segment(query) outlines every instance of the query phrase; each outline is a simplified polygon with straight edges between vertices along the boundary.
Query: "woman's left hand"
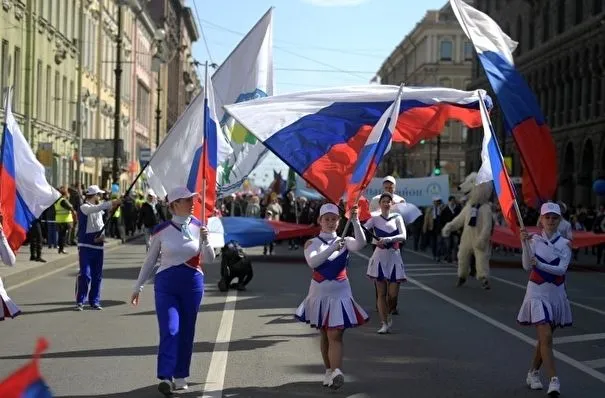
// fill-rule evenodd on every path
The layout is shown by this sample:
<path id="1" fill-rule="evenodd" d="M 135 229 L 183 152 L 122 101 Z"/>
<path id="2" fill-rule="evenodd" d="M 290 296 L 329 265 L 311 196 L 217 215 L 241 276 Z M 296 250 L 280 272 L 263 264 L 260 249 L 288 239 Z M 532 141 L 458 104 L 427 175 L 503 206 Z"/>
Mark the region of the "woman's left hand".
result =
<path id="1" fill-rule="evenodd" d="M 208 238 L 209 233 L 207 228 L 205 227 L 201 227 L 200 230 L 200 237 L 202 240 L 202 241 L 206 242 Z"/>
<path id="2" fill-rule="evenodd" d="M 355 205 L 351 208 L 350 213 L 350 218 L 353 219 L 358 219 L 358 207 L 359 206 Z"/>

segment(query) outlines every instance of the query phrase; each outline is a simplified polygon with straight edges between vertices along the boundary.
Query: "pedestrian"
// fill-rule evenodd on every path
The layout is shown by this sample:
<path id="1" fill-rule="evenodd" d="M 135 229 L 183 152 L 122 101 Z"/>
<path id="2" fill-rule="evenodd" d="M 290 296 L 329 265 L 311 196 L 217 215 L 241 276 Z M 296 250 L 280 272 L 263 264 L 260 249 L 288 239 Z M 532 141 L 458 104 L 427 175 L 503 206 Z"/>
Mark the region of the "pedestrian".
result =
<path id="1" fill-rule="evenodd" d="M 138 225 L 143 227 L 146 250 L 148 252 L 151 235 L 154 229 L 160 222 L 165 220 L 159 207 L 156 194 L 152 189 L 149 189 L 147 193 L 147 201 L 142 204 L 139 211 Z"/>
<path id="2" fill-rule="evenodd" d="M 366 245 L 366 239 L 358 219 L 357 206 L 353 207 L 351 211 L 351 221 L 354 231 L 354 238 L 348 237 L 342 238 L 337 236 L 336 232 L 339 221 L 339 209 L 335 204 L 327 203 L 320 207 L 318 220 L 322 230 L 318 236 L 307 241 L 304 247 L 305 258 L 309 266 L 313 269 L 312 278 L 307 296 L 296 311 L 296 318 L 311 325 L 320 331 L 321 337 L 321 354 L 326 369 L 322 385 L 335 389 L 340 388 L 344 383 L 344 376 L 341 370 L 343 357 L 343 335 L 345 329 L 359 326 L 367 322 L 369 316 L 354 300 L 348 278 L 346 269 L 349 259 L 349 251 L 359 251 Z"/>
<path id="3" fill-rule="evenodd" d="M 365 223 L 364 228 L 373 231 L 378 240 L 374 242 L 376 247 L 367 267 L 367 275 L 374 281 L 377 292 L 377 306 L 382 323 L 378 333 L 383 334 L 388 333 L 392 326 L 392 313 L 397 306 L 400 283 L 406 280 L 406 278 L 400 246 L 406 239 L 406 229 L 403 219 L 400 214 L 390 212 L 393 196 L 389 192 L 385 192 L 379 197 L 380 214 L 373 216 Z"/>
<path id="4" fill-rule="evenodd" d="M 62 196 L 54 205 L 55 211 L 55 217 L 58 233 L 58 254 L 68 254 L 64 249 L 68 243 L 69 232 L 72 227 L 76 213 L 69 200 L 69 192 L 67 187 L 63 186 L 58 189 Z"/>
<path id="5" fill-rule="evenodd" d="M 29 230 L 27 235 L 28 237 L 30 248 L 30 261 L 35 261 L 43 263 L 48 262 L 42 258 L 42 239 L 41 219 L 35 219 L 32 223 Z"/>
<path id="6" fill-rule="evenodd" d="M 4 287 L 2 280 L 0 276 L 0 321 L 7 317 L 16 318 L 21 312 L 19 308 L 11 299 L 8 295 Z M 11 267 L 15 265 L 16 258 L 14 253 L 9 245 L 7 238 L 3 230 L 3 217 L 0 213 L 0 258 L 3 263 Z"/>
<path id="7" fill-rule="evenodd" d="M 97 185 L 90 185 L 85 192 L 85 200 L 78 211 L 79 225 L 78 233 L 79 271 L 76 283 L 76 310 L 81 312 L 88 293 L 88 302 L 92 309 L 103 310 L 100 304 L 102 273 L 104 254 L 104 245 L 105 235 L 99 236 L 99 232 L 103 229 L 104 225 L 102 212 L 113 210 L 120 205 L 121 199 L 100 203 L 100 195 L 104 193 Z"/>
<path id="8" fill-rule="evenodd" d="M 190 192 L 186 187 L 177 187 L 170 191 L 167 197 L 172 219 L 157 226 L 152 237 L 147 257 L 140 271 L 131 299 L 132 306 L 138 305 L 139 296 L 159 257 L 160 265 L 155 276 L 155 305 L 159 328 L 159 346 L 157 362 L 157 377 L 160 381 L 157 389 L 166 396 L 170 396 L 174 390 L 188 389 L 186 378 L 189 376 L 197 315 L 204 293 L 204 274 L 201 262 L 208 263 L 214 260 L 215 254 L 208 240 L 208 231 L 196 217 L 192 216 L 194 200 L 199 194 Z"/>
<path id="9" fill-rule="evenodd" d="M 553 351 L 553 334 L 555 329 L 559 327 L 572 326 L 572 315 L 570 305 L 566 293 L 565 276 L 571 257 L 571 251 L 568 240 L 561 236 L 558 230 L 561 219 L 561 212 L 559 204 L 548 202 L 541 205 L 539 225 L 542 229 L 540 234 L 529 235 L 523 228 L 521 232 L 521 239 L 523 243 L 522 260 L 523 268 L 530 272 L 525 296 L 516 320 L 521 324 L 535 326 L 537 330 L 538 340 L 530 369 L 527 375 L 526 382 L 531 389 L 543 389 L 539 370 L 543 364 L 549 378 L 548 394 L 558 396 L 560 392 L 560 382 L 556 373 Z"/>

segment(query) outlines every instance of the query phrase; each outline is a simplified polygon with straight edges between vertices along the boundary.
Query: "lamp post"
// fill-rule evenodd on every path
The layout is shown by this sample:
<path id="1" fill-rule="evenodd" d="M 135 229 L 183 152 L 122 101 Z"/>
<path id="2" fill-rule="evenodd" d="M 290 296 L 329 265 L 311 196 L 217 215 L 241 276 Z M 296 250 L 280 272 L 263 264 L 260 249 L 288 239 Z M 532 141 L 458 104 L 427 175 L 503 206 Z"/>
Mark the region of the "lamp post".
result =
<path id="1" fill-rule="evenodd" d="M 118 30 L 116 42 L 116 60 L 115 77 L 116 81 L 115 94 L 114 134 L 113 162 L 112 167 L 113 183 L 118 185 L 120 176 L 119 165 L 119 152 L 121 105 L 121 98 L 122 52 L 122 45 L 123 25 L 122 21 L 123 17 L 122 3 L 118 2 L 117 6 L 118 10 L 117 20 Z"/>
<path id="2" fill-rule="evenodd" d="M 157 85 L 156 90 L 157 94 L 156 107 L 155 113 L 156 113 L 155 119 L 156 125 L 156 151 L 159 146 L 160 142 L 160 122 L 162 117 L 161 106 L 161 90 L 162 92 L 161 83 L 161 60 L 160 55 L 162 42 L 165 40 L 166 34 L 164 29 L 157 29 L 155 33 L 155 39 L 157 43 L 158 68 L 157 75 Z"/>

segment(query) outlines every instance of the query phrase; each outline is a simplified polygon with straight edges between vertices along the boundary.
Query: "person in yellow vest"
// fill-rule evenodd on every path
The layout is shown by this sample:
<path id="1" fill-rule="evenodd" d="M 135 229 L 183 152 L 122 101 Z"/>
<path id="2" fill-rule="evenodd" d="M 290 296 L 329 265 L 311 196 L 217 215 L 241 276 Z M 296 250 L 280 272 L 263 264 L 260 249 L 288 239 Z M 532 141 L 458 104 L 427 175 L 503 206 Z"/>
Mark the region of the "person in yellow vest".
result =
<path id="1" fill-rule="evenodd" d="M 69 200 L 69 193 L 66 186 L 62 186 L 59 190 L 62 196 L 54 205 L 55 211 L 55 218 L 58 231 L 58 253 L 63 254 L 68 254 L 65 250 L 66 241 L 69 234 L 69 231 L 73 224 L 76 214 L 74 209 Z"/>

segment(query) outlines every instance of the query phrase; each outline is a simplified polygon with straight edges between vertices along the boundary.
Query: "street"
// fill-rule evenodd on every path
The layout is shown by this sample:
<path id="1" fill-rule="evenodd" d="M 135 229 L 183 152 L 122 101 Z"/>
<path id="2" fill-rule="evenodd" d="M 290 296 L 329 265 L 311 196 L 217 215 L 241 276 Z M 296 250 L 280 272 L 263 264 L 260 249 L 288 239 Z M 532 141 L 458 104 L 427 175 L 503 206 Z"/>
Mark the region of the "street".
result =
<path id="1" fill-rule="evenodd" d="M 177 395 L 184 397 L 314 397 L 327 395 L 337 397 L 545 397 L 545 391 L 531 391 L 525 387 L 525 377 L 533 351 L 535 330 L 516 325 L 516 314 L 523 298 L 527 275 L 519 269 L 492 269 L 492 291 L 483 291 L 477 281 L 469 280 L 465 286 L 456 289 L 456 270 L 451 264 L 433 262 L 423 254 L 406 252 L 404 258 L 409 279 L 402 287 L 392 334 L 377 335 L 379 325 L 374 303 L 374 287 L 364 275 L 370 248 L 351 258 L 349 275 L 356 300 L 370 313 L 370 324 L 345 332 L 344 388 L 334 392 L 321 386 L 323 368 L 319 351 L 319 339 L 315 330 L 293 319 L 293 312 L 307 292 L 311 275 L 300 250 L 292 255 L 285 243 L 277 247 L 278 257 L 253 256 L 255 276 L 246 292 L 220 293 L 216 287 L 219 271 L 218 263 L 207 266 L 207 288 L 198 319 L 189 391 Z M 73 266 L 31 283 L 6 290 L 24 313 L 17 318 L 0 323 L 0 377 L 4 377 L 29 360 L 38 336 L 45 336 L 51 344 L 42 361 L 42 374 L 57 397 L 158 397 L 155 377 L 157 333 L 152 284 L 147 284 L 137 309 L 127 304 L 145 254 L 143 242 L 137 241 L 111 250 L 106 254 L 102 303 L 104 311 L 73 312 L 74 285 L 77 268 Z M 555 349 L 563 397 L 602 398 L 605 386 L 605 273 L 571 272 L 568 276 L 568 294 L 573 303 L 574 327 L 555 332 Z"/>

